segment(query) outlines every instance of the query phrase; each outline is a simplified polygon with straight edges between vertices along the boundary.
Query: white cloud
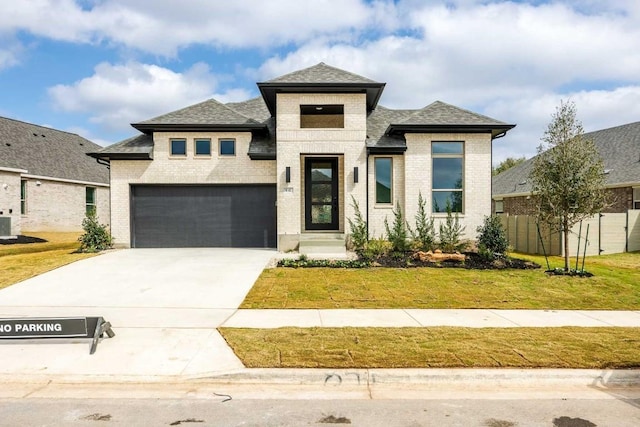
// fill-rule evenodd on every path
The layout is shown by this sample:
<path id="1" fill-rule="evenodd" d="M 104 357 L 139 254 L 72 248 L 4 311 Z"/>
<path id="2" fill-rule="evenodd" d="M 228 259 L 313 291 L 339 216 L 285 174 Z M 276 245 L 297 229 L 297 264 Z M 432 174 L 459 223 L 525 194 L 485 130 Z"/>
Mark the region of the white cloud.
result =
<path id="1" fill-rule="evenodd" d="M 210 72 L 208 65 L 201 63 L 196 64 L 182 74 L 160 66 L 131 62 L 126 64 L 116 65 L 104 63 L 97 66 L 93 75 L 69 85 L 57 85 L 48 90 L 56 108 L 69 112 L 90 112 L 90 121 L 108 130 L 130 130 L 129 123 L 145 120 L 213 97 L 222 102 L 233 101 L 247 98 L 249 93 L 236 89 L 221 93 L 215 93 L 218 78 Z"/>
<path id="2" fill-rule="evenodd" d="M 311 2 L 302 2 L 298 0 L 280 0 L 276 2 L 259 2 L 251 0 L 236 0 L 232 2 L 201 0 L 182 1 L 166 0 L 156 0 L 151 3 L 146 0 L 106 0 L 98 2 L 91 8 L 83 8 L 73 0 L 33 0 L 28 2 L 13 2 L 0 16 L 0 32 L 14 32 L 25 30 L 37 35 L 63 41 L 94 43 L 103 41 L 161 55 L 174 56 L 179 48 L 195 44 L 237 48 L 252 47 L 269 47 L 291 43 L 298 43 L 318 37 L 330 37 L 334 39 L 344 39 L 365 28 L 389 28 L 395 24 L 393 2 L 380 0 L 369 4 L 361 0 L 319 0 Z"/>

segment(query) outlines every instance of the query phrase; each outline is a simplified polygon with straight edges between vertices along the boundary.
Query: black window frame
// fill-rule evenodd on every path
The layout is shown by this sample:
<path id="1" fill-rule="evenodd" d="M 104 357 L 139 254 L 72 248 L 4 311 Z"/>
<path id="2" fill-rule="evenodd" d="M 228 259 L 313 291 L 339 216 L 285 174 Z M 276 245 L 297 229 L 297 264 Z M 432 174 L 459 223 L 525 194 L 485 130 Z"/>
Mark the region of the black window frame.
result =
<path id="1" fill-rule="evenodd" d="M 236 156 L 236 139 L 234 138 L 220 138 L 218 141 L 218 155 L 221 157 L 232 157 Z M 233 153 L 223 153 L 223 143 L 230 143 L 228 142 L 232 143 L 233 151 Z"/>
<path id="2" fill-rule="evenodd" d="M 171 157 L 186 157 L 187 155 L 187 142 L 186 138 L 173 138 L 171 139 L 170 140 L 170 145 L 169 149 L 170 149 L 169 153 Z M 183 153 L 178 153 L 174 152 L 174 143 L 182 143 L 184 148 Z"/>
<path id="3" fill-rule="evenodd" d="M 194 138 L 194 156 L 199 157 L 211 157 L 212 153 L 211 152 L 211 139 L 209 138 Z M 199 153 L 198 150 L 198 143 L 202 143 L 203 142 L 207 143 L 208 148 L 208 152 L 206 153 Z"/>
<path id="4" fill-rule="evenodd" d="M 446 205 L 441 207 L 437 203 L 436 198 L 436 194 L 450 193 L 451 197 L 455 193 L 460 193 L 460 210 L 455 209 L 455 205 L 451 207 L 453 213 L 464 214 L 465 210 L 465 191 L 464 187 L 465 181 L 465 141 L 437 141 L 431 141 L 431 194 L 432 203 L 431 210 L 432 214 L 442 214 L 446 213 Z M 438 159 L 460 159 L 460 188 L 436 188 L 435 183 L 435 177 L 436 163 Z M 460 146 L 460 150 L 442 149 L 448 145 L 454 148 L 454 144 Z"/>
<path id="5" fill-rule="evenodd" d="M 393 158 L 391 157 L 376 156 L 374 159 L 374 168 L 375 190 L 375 205 L 388 205 L 393 206 L 393 185 L 394 181 L 393 176 Z M 388 200 L 380 201 L 382 195 L 378 191 L 378 181 L 379 183 L 378 172 L 379 167 L 378 162 L 381 161 L 389 161 L 388 169 L 389 167 L 389 191 Z"/>

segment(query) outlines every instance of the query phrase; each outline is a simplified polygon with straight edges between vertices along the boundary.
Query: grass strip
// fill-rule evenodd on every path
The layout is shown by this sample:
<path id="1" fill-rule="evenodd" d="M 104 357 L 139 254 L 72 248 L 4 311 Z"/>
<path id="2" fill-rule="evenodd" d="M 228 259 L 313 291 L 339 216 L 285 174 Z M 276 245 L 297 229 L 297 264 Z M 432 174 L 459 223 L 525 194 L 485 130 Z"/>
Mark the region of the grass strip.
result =
<path id="1" fill-rule="evenodd" d="M 616 369 L 640 367 L 640 328 L 591 328 L 569 327 L 547 328 L 468 328 L 446 327 L 412 328 L 287 328 L 273 329 L 218 328 L 223 337 L 246 366 L 252 368 L 532 368 Z"/>
<path id="2" fill-rule="evenodd" d="M 543 270 L 470 270 L 455 268 L 376 268 L 354 269 L 318 268 L 280 268 L 268 269 L 263 272 L 243 302 L 240 308 L 253 309 L 309 308 L 448 308 L 541 309 L 591 309 L 640 310 L 640 253 L 635 252 L 587 258 L 586 267 L 595 276 L 588 278 L 546 275 Z M 518 255 L 544 265 L 544 257 Z M 554 256 L 551 267 L 561 265 L 562 259 Z"/>
<path id="3" fill-rule="evenodd" d="M 75 253 L 79 246 L 77 239 L 79 233 L 30 233 L 29 235 L 47 240 L 48 242 L 0 246 L 0 289 L 4 288 L 27 279 L 70 263 L 97 255 L 98 254 Z"/>

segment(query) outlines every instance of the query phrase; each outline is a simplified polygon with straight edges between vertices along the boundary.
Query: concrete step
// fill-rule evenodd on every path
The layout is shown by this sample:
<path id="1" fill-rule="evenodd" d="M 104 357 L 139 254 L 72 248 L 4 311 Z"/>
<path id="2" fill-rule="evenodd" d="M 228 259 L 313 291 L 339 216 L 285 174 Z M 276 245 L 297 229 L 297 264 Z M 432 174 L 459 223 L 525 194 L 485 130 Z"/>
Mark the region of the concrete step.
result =
<path id="1" fill-rule="evenodd" d="M 326 256 L 331 255 L 342 256 L 346 255 L 345 235 L 341 233 L 307 233 L 300 236 L 299 253 L 305 255 L 321 255 Z"/>

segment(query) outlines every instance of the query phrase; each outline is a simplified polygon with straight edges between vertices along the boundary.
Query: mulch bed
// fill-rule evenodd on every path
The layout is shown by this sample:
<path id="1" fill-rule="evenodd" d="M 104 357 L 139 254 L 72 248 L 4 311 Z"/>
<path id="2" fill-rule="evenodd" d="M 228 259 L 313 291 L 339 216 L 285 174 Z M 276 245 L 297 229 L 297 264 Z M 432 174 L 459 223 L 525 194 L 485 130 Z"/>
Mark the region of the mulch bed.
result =
<path id="1" fill-rule="evenodd" d="M 530 261 L 508 257 L 489 260 L 475 252 L 465 252 L 465 262 L 455 261 L 443 261 L 437 262 L 427 261 L 423 261 L 413 258 L 409 255 L 402 257 L 387 255 L 379 258 L 372 264 L 375 266 L 400 268 L 415 267 L 448 268 L 481 269 L 479 270 L 522 269 L 538 269 L 542 267 L 538 264 Z"/>
<path id="2" fill-rule="evenodd" d="M 7 239 L 0 239 L 0 245 L 24 244 L 37 243 L 42 243 L 47 242 L 47 240 L 35 237 L 28 236 L 22 235 L 18 235 L 17 238 Z"/>

